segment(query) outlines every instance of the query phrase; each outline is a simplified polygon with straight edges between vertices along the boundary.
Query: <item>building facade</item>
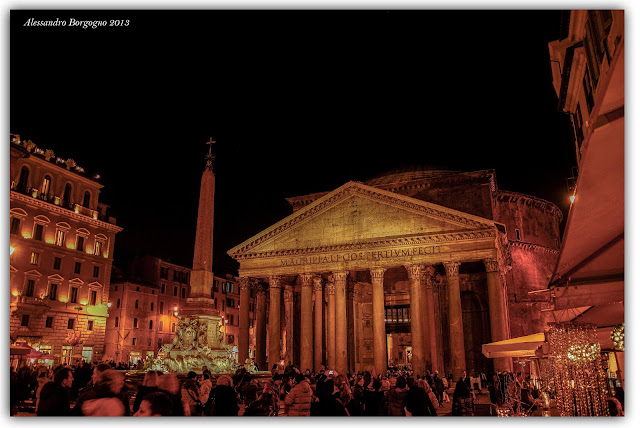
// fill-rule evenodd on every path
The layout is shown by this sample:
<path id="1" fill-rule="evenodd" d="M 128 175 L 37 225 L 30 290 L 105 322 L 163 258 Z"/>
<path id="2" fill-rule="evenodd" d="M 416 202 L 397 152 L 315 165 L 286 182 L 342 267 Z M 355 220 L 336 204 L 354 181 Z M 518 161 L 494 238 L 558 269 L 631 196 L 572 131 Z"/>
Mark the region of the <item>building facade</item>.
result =
<path id="1" fill-rule="evenodd" d="M 19 135 L 12 134 L 10 140 L 10 172 L 11 180 L 10 203 L 10 334 L 12 343 L 25 342 L 49 358 L 48 363 L 68 363 L 83 360 L 102 360 L 104 355 L 104 341 L 115 236 L 122 229 L 116 225 L 116 220 L 107 214 L 107 206 L 99 202 L 100 190 L 103 186 L 97 181 L 99 177 L 90 177 L 72 159 L 64 160 L 58 157 L 50 150 L 42 149 L 29 140 L 24 142 Z"/>
<path id="2" fill-rule="evenodd" d="M 239 262 L 241 294 L 253 288 L 256 293 L 256 361 L 262 370 L 282 360 L 293 361 L 302 369 L 318 369 L 322 364 L 340 372 L 375 369 L 378 373 L 386 372 L 388 365 L 412 365 L 417 374 L 429 370 L 447 371 L 458 377 L 462 372 L 513 368 L 511 359 L 488 360 L 481 353 L 482 344 L 540 331 L 546 322 L 541 312 L 543 299 L 537 300 L 528 292 L 545 288 L 558 254 L 561 211 L 553 204 L 535 197 L 498 190 L 494 171 L 460 172 L 418 168 L 392 171 L 363 183 L 349 182 L 334 191 L 290 198 L 293 214 L 227 252 Z"/>
<path id="3" fill-rule="evenodd" d="M 118 362 L 133 363 L 157 356 L 163 345 L 172 342 L 179 322 L 178 316 L 185 305 L 186 300 L 190 295 L 191 269 L 177 265 L 153 256 L 148 255 L 137 259 L 131 263 L 126 272 L 115 269 L 111 280 L 109 316 L 105 341 L 105 357 Z M 211 292 L 214 306 L 224 323 L 225 343 L 232 345 L 237 347 L 239 334 L 239 300 L 238 282 L 232 275 L 214 276 Z"/>

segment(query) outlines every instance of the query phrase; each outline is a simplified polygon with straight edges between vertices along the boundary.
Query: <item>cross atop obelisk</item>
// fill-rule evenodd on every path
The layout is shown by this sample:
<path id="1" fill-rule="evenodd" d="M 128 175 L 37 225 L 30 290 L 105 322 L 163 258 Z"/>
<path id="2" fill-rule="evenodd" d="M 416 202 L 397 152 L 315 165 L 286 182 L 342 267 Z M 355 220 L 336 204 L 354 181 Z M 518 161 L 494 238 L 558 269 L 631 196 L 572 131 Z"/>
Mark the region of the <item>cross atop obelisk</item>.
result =
<path id="1" fill-rule="evenodd" d="M 207 162 L 205 167 L 212 169 L 213 161 L 215 157 L 212 153 L 212 145 L 216 143 L 216 141 L 211 139 L 213 138 L 211 136 L 210 139 L 206 144 L 209 145 L 209 151 L 205 158 Z"/>

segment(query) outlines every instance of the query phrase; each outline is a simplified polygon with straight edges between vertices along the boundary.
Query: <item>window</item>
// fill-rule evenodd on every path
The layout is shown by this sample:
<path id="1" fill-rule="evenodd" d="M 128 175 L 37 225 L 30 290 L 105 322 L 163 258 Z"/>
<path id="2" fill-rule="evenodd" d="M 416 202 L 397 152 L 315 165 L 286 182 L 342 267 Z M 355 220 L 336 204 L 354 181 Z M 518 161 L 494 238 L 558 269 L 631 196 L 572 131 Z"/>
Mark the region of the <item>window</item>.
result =
<path id="1" fill-rule="evenodd" d="M 515 229 L 516 235 L 516 239 L 518 240 L 522 239 L 521 238 L 520 230 L 519 229 Z"/>
<path id="2" fill-rule="evenodd" d="M 78 295 L 78 287 L 73 287 L 71 288 L 70 297 L 70 303 L 77 303 Z"/>
<path id="3" fill-rule="evenodd" d="M 71 208 L 71 191 L 72 191 L 70 182 L 69 184 L 68 182 L 65 186 L 64 194 L 63 195 L 62 206 L 66 208 Z"/>
<path id="4" fill-rule="evenodd" d="M 158 331 L 163 331 L 163 321 L 159 321 L 158 326 Z"/>
<path id="5" fill-rule="evenodd" d="M 50 300 L 56 300 L 57 296 L 57 288 L 58 284 L 56 283 L 51 283 L 49 286 L 49 291 L 48 296 Z"/>
<path id="6" fill-rule="evenodd" d="M 119 325 L 119 318 L 117 317 L 115 317 L 114 323 L 115 327 L 118 327 Z"/>
<path id="7" fill-rule="evenodd" d="M 173 281 L 176 281 L 177 283 L 178 279 L 178 272 L 174 270 L 173 273 Z"/>
<path id="8" fill-rule="evenodd" d="M 217 309 L 217 298 L 214 298 L 214 309 L 218 310 Z"/>
<path id="9" fill-rule="evenodd" d="M 93 322 L 93 320 L 89 320 L 87 324 L 87 330 L 89 331 L 93 331 L 94 320 Z"/>
<path id="10" fill-rule="evenodd" d="M 157 345 L 158 343 L 158 348 L 161 348 L 162 346 L 162 338 L 158 338 Z"/>
<path id="11" fill-rule="evenodd" d="M 135 318 L 133 320 L 133 328 L 138 328 L 138 320 L 139 319 Z"/>
<path id="12" fill-rule="evenodd" d="M 29 323 L 29 314 L 23 314 L 21 320 L 21 326 L 23 326 L 28 327 Z"/>
<path id="13" fill-rule="evenodd" d="M 185 298 L 186 296 L 186 288 L 182 287 L 184 288 L 181 288 L 181 298 Z"/>
<path id="14" fill-rule="evenodd" d="M 76 261 L 74 265 L 74 274 L 79 274 L 81 273 L 81 269 L 82 263 L 78 261 Z"/>
<path id="15" fill-rule="evenodd" d="M 38 265 L 39 259 L 39 253 L 33 252 L 32 251 L 30 261 L 31 265 Z"/>
<path id="16" fill-rule="evenodd" d="M 176 328 L 176 324 L 174 323 L 172 323 L 171 326 L 171 332 L 175 332 Z"/>
<path id="17" fill-rule="evenodd" d="M 228 314 L 227 316 L 229 321 L 229 325 L 234 325 L 234 315 L 232 314 Z"/>
<path id="18" fill-rule="evenodd" d="M 84 249 L 85 237 L 81 235 L 78 235 L 76 245 L 76 249 L 79 251 L 84 251 Z"/>
<path id="19" fill-rule="evenodd" d="M 27 186 L 29 174 L 29 169 L 25 166 L 21 167 L 21 171 L 20 175 L 16 189 L 18 192 L 25 193 L 27 189 Z"/>
<path id="20" fill-rule="evenodd" d="M 161 267 L 160 270 L 160 277 L 164 279 L 168 279 L 168 268 L 164 267 Z"/>
<path id="21" fill-rule="evenodd" d="M 47 328 L 53 328 L 53 317 L 46 317 L 45 326 Z"/>
<path id="22" fill-rule="evenodd" d="M 28 279 L 27 282 L 25 290 L 25 296 L 29 297 L 33 297 L 34 296 L 35 284 L 35 280 L 31 279 Z"/>
<path id="23" fill-rule="evenodd" d="M 118 298 L 116 304 L 116 308 L 120 308 L 120 304 L 121 304 L 120 298 Z"/>
<path id="24" fill-rule="evenodd" d="M 154 302 L 151 302 L 150 305 L 150 311 L 153 311 L 154 309 Z"/>
<path id="25" fill-rule="evenodd" d="M 10 233 L 13 234 L 19 234 L 21 219 L 16 217 L 13 217 L 11 220 L 11 224 Z"/>
<path id="26" fill-rule="evenodd" d="M 151 347 L 152 339 L 150 338 L 148 338 L 147 345 L 149 347 Z"/>
<path id="27" fill-rule="evenodd" d="M 226 302 L 227 307 L 229 307 L 233 308 L 235 305 L 234 299 L 228 298 L 227 297 Z"/>
<path id="28" fill-rule="evenodd" d="M 137 340 L 137 339 L 138 338 L 134 337 L 132 339 L 132 345 L 134 345 L 135 347 Z"/>
<path id="29" fill-rule="evenodd" d="M 140 287 L 138 286 L 136 286 L 136 292 L 140 292 Z"/>
<path id="30" fill-rule="evenodd" d="M 87 362 L 91 362 L 93 353 L 93 347 L 83 347 L 82 352 L 82 359 Z"/>
<path id="31" fill-rule="evenodd" d="M 94 247 L 94 255 L 99 256 L 103 255 L 102 254 L 104 242 L 101 240 L 96 239 Z"/>
<path id="32" fill-rule="evenodd" d="M 164 303 L 162 300 L 160 303 L 159 309 L 159 313 L 162 314 L 164 313 Z"/>
<path id="33" fill-rule="evenodd" d="M 161 294 L 165 294 L 166 292 L 166 285 L 165 283 L 161 283 Z"/>
<path id="34" fill-rule="evenodd" d="M 97 290 L 91 290 L 90 293 L 89 304 L 93 306 L 95 306 L 97 303 Z"/>
<path id="35" fill-rule="evenodd" d="M 149 323 L 149 330 L 153 330 L 153 320 L 150 320 Z"/>
<path id="36" fill-rule="evenodd" d="M 40 241 L 44 240 L 43 239 L 44 225 L 39 223 L 36 223 L 34 227 L 33 239 Z"/>
<path id="37" fill-rule="evenodd" d="M 118 285 L 115 285 L 114 287 L 114 291 L 118 291 Z"/>
<path id="38" fill-rule="evenodd" d="M 74 329 L 75 321 L 75 319 L 71 318 L 69 318 L 68 321 L 67 329 Z"/>
<path id="39" fill-rule="evenodd" d="M 230 345 L 234 344 L 234 335 L 227 335 L 227 344 L 231 344 Z"/>
<path id="40" fill-rule="evenodd" d="M 175 287 L 174 285 L 174 291 L 173 295 L 176 296 L 178 295 L 178 287 Z"/>
<path id="41" fill-rule="evenodd" d="M 135 300 L 135 309 L 138 309 L 139 307 L 139 300 Z"/>
<path id="42" fill-rule="evenodd" d="M 94 266 L 93 269 L 93 277 L 99 277 L 100 269 L 100 267 L 98 266 Z"/>
<path id="43" fill-rule="evenodd" d="M 90 207 L 90 199 L 91 197 L 89 191 L 85 191 L 83 198 L 82 206 L 88 208 Z"/>
<path id="44" fill-rule="evenodd" d="M 219 292 L 219 284 L 218 280 L 214 280 L 213 289 L 214 292 Z"/>
<path id="45" fill-rule="evenodd" d="M 66 236 L 67 230 L 58 229 L 56 230 L 55 241 L 55 245 L 60 246 L 64 246 L 65 240 L 66 240 Z"/>
<path id="46" fill-rule="evenodd" d="M 60 270 L 61 266 L 61 261 L 63 260 L 59 257 L 54 257 L 53 269 L 56 270 Z"/>
<path id="47" fill-rule="evenodd" d="M 50 190 L 51 186 L 51 178 L 49 175 L 45 175 L 41 188 L 40 192 L 43 199 L 48 200 Z"/>

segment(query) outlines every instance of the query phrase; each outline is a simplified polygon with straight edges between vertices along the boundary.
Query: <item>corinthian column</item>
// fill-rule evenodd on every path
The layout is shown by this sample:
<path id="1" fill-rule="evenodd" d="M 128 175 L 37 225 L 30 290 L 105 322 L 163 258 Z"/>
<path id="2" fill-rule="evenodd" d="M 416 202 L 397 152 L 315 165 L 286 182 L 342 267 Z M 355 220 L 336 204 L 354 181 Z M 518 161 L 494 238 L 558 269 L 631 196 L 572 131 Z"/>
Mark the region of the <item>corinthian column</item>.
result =
<path id="1" fill-rule="evenodd" d="M 412 357 L 412 366 L 414 375 L 423 375 L 425 371 L 424 349 L 422 327 L 423 329 L 422 314 L 422 308 L 420 292 L 420 287 L 423 265 L 418 264 L 405 266 L 407 270 L 409 278 L 410 308 L 410 317 Z"/>
<path id="2" fill-rule="evenodd" d="M 285 350 L 286 354 L 285 358 L 285 364 L 289 364 L 289 361 L 293 362 L 294 346 L 293 342 L 294 334 L 293 330 L 294 328 L 294 304 L 293 287 L 288 284 L 284 286 L 283 298 L 285 307 L 284 309 L 285 313 L 285 332 L 286 330 L 285 339 Z"/>
<path id="3" fill-rule="evenodd" d="M 444 263 L 447 275 L 447 286 L 449 306 L 449 337 L 450 345 L 451 365 L 454 381 L 460 378 L 466 367 L 464 341 L 464 334 L 461 303 L 459 283 L 459 262 Z"/>
<path id="4" fill-rule="evenodd" d="M 491 331 L 491 337 L 493 342 L 509 339 L 508 323 L 505 291 L 500 277 L 498 261 L 494 259 L 483 260 L 486 268 Z M 512 371 L 512 362 L 511 358 L 494 358 L 494 370 L 503 370 Z"/>
<path id="5" fill-rule="evenodd" d="M 305 369 L 313 369 L 313 311 L 312 284 L 312 274 L 303 274 L 301 277 L 301 332 L 300 369 L 303 373 Z"/>
<path id="6" fill-rule="evenodd" d="M 322 364 L 322 338 L 323 326 L 322 322 L 323 308 L 322 281 L 322 277 L 316 275 L 313 279 L 313 288 L 315 304 L 314 336 L 314 372 L 317 372 Z"/>
<path id="7" fill-rule="evenodd" d="M 346 299 L 346 285 L 348 272 L 342 271 L 334 273 L 335 283 L 335 310 L 336 326 L 335 333 L 336 365 L 335 369 L 340 373 L 346 374 L 348 370 L 347 341 L 347 322 Z"/>
<path id="8" fill-rule="evenodd" d="M 256 339 L 256 364 L 259 370 L 268 370 L 266 356 L 266 306 L 267 308 L 266 299 L 266 291 L 262 284 L 257 283 L 255 287 L 256 295 L 256 327 L 255 331 Z"/>
<path id="9" fill-rule="evenodd" d="M 268 368 L 269 370 L 276 364 L 280 362 L 280 308 L 281 288 L 282 276 L 271 276 L 269 279 L 270 301 L 269 306 L 269 337 Z"/>
<path id="10" fill-rule="evenodd" d="M 250 279 L 246 277 L 241 277 L 239 283 L 240 292 L 239 323 L 238 354 L 238 364 L 242 366 L 249 355 L 249 309 Z"/>
<path id="11" fill-rule="evenodd" d="M 335 283 L 332 275 L 331 282 L 328 283 L 326 288 L 328 297 L 327 308 L 328 315 L 327 328 L 327 334 L 326 338 L 327 342 L 327 366 L 333 371 L 336 367 L 336 323 L 335 300 Z"/>
<path id="12" fill-rule="evenodd" d="M 386 269 L 382 268 L 376 268 L 370 270 L 372 285 L 373 305 L 372 309 L 373 321 L 373 347 L 374 365 L 377 374 L 384 374 L 387 370 L 386 332 L 385 327 L 384 289 L 383 284 L 384 273 Z"/>
<path id="13" fill-rule="evenodd" d="M 426 293 L 426 300 L 422 300 L 427 304 L 425 310 L 428 335 L 428 339 L 426 343 L 426 352 L 432 365 L 432 372 L 436 370 L 443 370 L 439 366 L 438 360 L 437 343 L 437 327 L 436 314 L 434 300 L 434 280 L 433 278 L 434 270 L 433 266 L 428 266 L 425 285 Z"/>

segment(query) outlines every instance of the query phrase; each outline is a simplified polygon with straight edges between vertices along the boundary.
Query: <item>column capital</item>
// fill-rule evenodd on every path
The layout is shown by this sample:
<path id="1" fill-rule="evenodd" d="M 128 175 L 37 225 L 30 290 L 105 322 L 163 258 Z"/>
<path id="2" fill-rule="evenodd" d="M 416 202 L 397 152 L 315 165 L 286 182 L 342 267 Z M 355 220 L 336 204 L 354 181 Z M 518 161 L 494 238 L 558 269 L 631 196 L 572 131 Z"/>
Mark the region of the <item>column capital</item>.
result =
<path id="1" fill-rule="evenodd" d="M 269 288 L 280 288 L 282 287 L 283 277 L 284 276 L 270 276 L 269 279 Z"/>
<path id="2" fill-rule="evenodd" d="M 406 265 L 404 266 L 408 273 L 409 277 L 409 279 L 416 279 L 420 280 L 423 273 L 424 265 L 422 264 L 413 264 L 411 265 Z"/>
<path id="3" fill-rule="evenodd" d="M 304 287 L 311 287 L 312 285 L 313 274 L 305 273 L 299 275 L 301 281 L 301 285 Z"/>
<path id="4" fill-rule="evenodd" d="M 445 268 L 447 276 L 448 277 L 457 277 L 459 274 L 459 268 L 461 264 L 461 262 L 455 262 L 451 261 L 453 262 L 444 262 L 443 264 Z"/>
<path id="5" fill-rule="evenodd" d="M 240 291 L 247 290 L 249 290 L 252 286 L 251 282 L 251 278 L 247 277 L 241 277 L 238 282 Z"/>
<path id="6" fill-rule="evenodd" d="M 497 259 L 486 259 L 484 260 L 483 260 L 487 272 L 498 272 L 499 270 L 499 265 Z"/>
<path id="7" fill-rule="evenodd" d="M 264 283 L 263 283 L 256 279 L 252 278 L 250 282 L 251 286 L 255 291 L 257 293 L 265 293 L 267 290 L 267 288 Z"/>
<path id="8" fill-rule="evenodd" d="M 334 285 L 337 285 L 346 286 L 346 283 L 349 272 L 347 271 L 336 271 L 338 272 L 333 272 Z"/>
<path id="9" fill-rule="evenodd" d="M 372 268 L 371 270 L 370 268 L 370 273 L 372 282 L 375 281 L 383 281 L 384 276 L 384 272 L 388 269 L 384 268 Z"/>
<path id="10" fill-rule="evenodd" d="M 318 275 L 317 275 L 312 278 L 313 282 L 313 288 L 314 292 L 320 291 L 321 293 L 322 291 L 322 277 Z"/>
<path id="11" fill-rule="evenodd" d="M 330 282 L 326 284 L 326 290 L 328 295 L 335 295 L 335 284 Z"/>

